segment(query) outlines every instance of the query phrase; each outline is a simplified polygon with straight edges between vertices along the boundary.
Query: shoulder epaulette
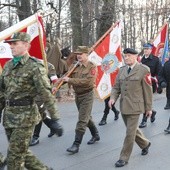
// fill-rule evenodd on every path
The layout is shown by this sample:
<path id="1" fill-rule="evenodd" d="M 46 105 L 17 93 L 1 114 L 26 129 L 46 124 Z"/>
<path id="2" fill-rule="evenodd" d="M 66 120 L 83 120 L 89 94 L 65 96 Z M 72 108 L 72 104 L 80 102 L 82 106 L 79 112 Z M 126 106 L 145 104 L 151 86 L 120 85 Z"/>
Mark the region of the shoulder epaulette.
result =
<path id="1" fill-rule="evenodd" d="M 43 60 L 41 60 L 35 57 L 31 56 L 32 57 L 29 57 L 32 61 L 37 62 L 39 64 L 44 65 Z"/>
<path id="2" fill-rule="evenodd" d="M 141 67 L 143 67 L 145 69 L 150 70 L 148 66 L 144 64 L 140 63 Z"/>

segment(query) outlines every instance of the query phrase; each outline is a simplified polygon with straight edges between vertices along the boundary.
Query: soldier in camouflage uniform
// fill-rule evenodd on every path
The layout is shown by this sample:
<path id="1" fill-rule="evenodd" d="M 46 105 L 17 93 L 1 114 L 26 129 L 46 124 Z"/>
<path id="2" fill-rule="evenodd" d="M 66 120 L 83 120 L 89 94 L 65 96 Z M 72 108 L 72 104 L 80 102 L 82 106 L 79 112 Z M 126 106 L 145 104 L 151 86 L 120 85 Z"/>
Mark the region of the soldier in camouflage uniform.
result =
<path id="1" fill-rule="evenodd" d="M 59 136 L 62 136 L 62 131 L 59 132 L 58 129 L 53 128 L 55 129 L 53 130 L 51 127 L 52 124 L 53 126 L 54 127 L 54 123 L 48 115 L 48 114 L 43 102 L 39 96 L 37 96 L 35 101 L 38 106 L 39 111 L 41 115 L 42 119 L 35 127 L 32 139 L 31 140 L 29 146 L 33 146 L 38 144 L 39 142 L 39 137 L 42 125 L 42 122 L 48 127 L 50 128 L 50 132 L 48 136 L 49 137 L 53 136 L 55 133 Z M 57 81 L 58 78 L 57 77 L 56 72 L 54 66 L 50 63 L 48 61 L 48 78 L 50 79 L 50 83 L 54 86 Z"/>
<path id="2" fill-rule="evenodd" d="M 15 33 L 9 40 L 5 41 L 9 43 L 14 57 L 13 59 L 7 62 L 0 77 L 0 90 L 1 102 L 4 102 L 6 104 L 0 109 L 3 110 L 3 123 L 9 144 L 7 155 L 7 170 L 24 170 L 24 167 L 30 170 L 47 170 L 51 169 L 44 165 L 29 149 L 29 142 L 31 138 L 35 125 L 40 121 L 41 117 L 38 110 L 37 104 L 35 104 L 35 98 L 37 94 L 40 96 L 49 112 L 52 120 L 58 125 L 58 130 L 61 132 L 62 128 L 58 122 L 59 118 L 59 115 L 55 99 L 51 92 L 51 88 L 47 74 L 46 70 L 43 64 L 37 60 L 29 55 L 28 51 L 30 47 L 30 41 L 31 37 L 27 33 L 21 32 L 23 33 Z"/>
<path id="3" fill-rule="evenodd" d="M 92 62 L 88 61 L 88 54 L 87 56 L 88 51 L 88 47 L 84 46 L 79 46 L 76 51 L 78 61 L 80 62 L 79 66 L 74 70 L 71 76 L 71 78 L 65 76 L 63 79 L 64 82 L 68 82 L 69 84 L 73 86 L 73 88 L 75 91 L 75 99 L 76 105 L 78 109 L 79 114 L 78 116 L 78 120 L 75 132 L 75 139 L 72 146 L 66 150 L 69 152 L 74 154 L 78 152 L 79 150 L 79 145 L 81 144 L 83 136 L 86 130 L 86 127 L 88 127 L 92 135 L 92 136 L 91 140 L 86 144 L 94 144 L 95 142 L 100 140 L 99 134 L 97 129 L 92 119 L 91 113 L 92 109 L 93 101 L 93 90 L 95 83 L 97 73 L 97 69 L 95 65 Z"/>

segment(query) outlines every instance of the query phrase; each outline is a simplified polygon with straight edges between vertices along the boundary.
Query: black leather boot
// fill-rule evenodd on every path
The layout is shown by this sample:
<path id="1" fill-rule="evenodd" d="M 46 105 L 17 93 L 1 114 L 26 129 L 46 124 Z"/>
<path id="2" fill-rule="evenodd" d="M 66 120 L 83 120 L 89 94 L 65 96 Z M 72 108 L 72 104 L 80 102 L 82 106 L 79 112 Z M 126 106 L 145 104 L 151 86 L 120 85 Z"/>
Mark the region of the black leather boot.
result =
<path id="1" fill-rule="evenodd" d="M 170 133 L 170 120 L 169 118 L 169 122 L 168 126 L 164 131 L 168 133 Z"/>
<path id="2" fill-rule="evenodd" d="M 58 120 L 52 120 L 51 118 L 50 124 L 50 128 L 52 131 L 53 132 L 59 136 L 59 137 L 63 135 L 63 129 L 61 125 L 59 124 Z"/>
<path id="3" fill-rule="evenodd" d="M 89 144 L 94 144 L 95 142 L 100 140 L 99 132 L 98 131 L 95 125 L 91 126 L 89 126 L 89 129 L 92 135 L 92 138 L 86 143 L 88 144 L 91 145 Z"/>
<path id="4" fill-rule="evenodd" d="M 167 102 L 165 107 L 163 108 L 166 110 L 170 109 L 170 99 L 167 99 Z"/>
<path id="5" fill-rule="evenodd" d="M 75 140 L 72 145 L 72 146 L 67 149 L 67 152 L 69 152 L 73 154 L 77 153 L 79 151 L 79 147 L 82 141 L 84 133 L 77 131 L 76 130 Z"/>
<path id="6" fill-rule="evenodd" d="M 48 137 L 53 137 L 51 136 L 55 135 L 55 133 L 51 128 L 51 118 L 47 116 L 46 116 L 44 120 L 43 121 L 48 128 L 50 128 L 50 134 L 49 132 Z"/>
<path id="7" fill-rule="evenodd" d="M 107 118 L 108 113 L 104 113 L 104 114 L 100 122 L 99 121 L 99 126 L 101 126 L 107 124 L 106 120 Z"/>
<path id="8" fill-rule="evenodd" d="M 154 110 L 152 110 L 152 114 L 150 119 L 151 121 L 152 124 L 154 122 L 156 118 L 155 119 L 156 111 Z"/>
<path id="9" fill-rule="evenodd" d="M 139 128 L 143 128 L 147 126 L 147 118 L 145 113 L 144 112 L 142 122 L 140 123 Z"/>
<path id="10" fill-rule="evenodd" d="M 113 113 L 114 111 L 115 116 L 114 120 L 118 120 L 119 116 L 119 112 L 115 107 L 113 104 L 112 109 Z"/>

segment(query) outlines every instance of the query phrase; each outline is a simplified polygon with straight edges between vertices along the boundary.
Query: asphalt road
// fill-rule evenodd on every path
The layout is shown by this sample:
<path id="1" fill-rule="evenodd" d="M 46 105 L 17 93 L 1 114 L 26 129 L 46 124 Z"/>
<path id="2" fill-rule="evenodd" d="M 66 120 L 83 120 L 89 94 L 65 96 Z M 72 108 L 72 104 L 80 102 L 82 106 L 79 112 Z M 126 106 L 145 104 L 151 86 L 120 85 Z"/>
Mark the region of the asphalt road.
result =
<path id="1" fill-rule="evenodd" d="M 123 140 L 125 135 L 125 127 L 122 120 L 121 116 L 117 121 L 114 121 L 114 116 L 111 111 L 108 117 L 106 126 L 98 126 L 99 121 L 100 121 L 103 114 L 104 103 L 96 98 L 93 107 L 92 115 L 95 122 L 98 128 L 101 138 L 101 140 L 93 145 L 87 145 L 87 141 L 91 138 L 88 128 L 84 136 L 83 141 L 77 154 L 71 155 L 65 151 L 66 149 L 71 146 L 74 139 L 75 131 L 75 127 L 77 119 L 77 110 L 74 101 L 63 103 L 57 103 L 61 114 L 61 122 L 64 128 L 64 135 L 61 137 L 53 136 L 52 138 L 48 138 L 49 129 L 44 125 L 41 132 L 40 141 L 39 145 L 30 148 L 43 162 L 49 166 L 54 168 L 54 170 L 109 170 L 118 169 L 113 165 L 118 159 L 123 144 Z M 135 143 L 131 157 L 128 164 L 120 169 L 125 170 L 169 170 L 170 168 L 169 159 L 170 161 L 170 134 L 165 134 L 164 130 L 167 126 L 170 114 L 170 110 L 163 110 L 166 102 L 165 94 L 160 95 L 156 94 L 154 97 L 154 109 L 157 111 L 156 120 L 153 124 L 149 120 L 146 128 L 142 129 L 144 133 L 151 142 L 151 146 L 149 152 L 149 154 L 145 156 L 141 156 L 141 150 Z M 0 151 L 6 156 L 7 142 L 2 125 L 0 125 Z M 119 104 L 120 103 L 116 103 L 117 109 Z"/>

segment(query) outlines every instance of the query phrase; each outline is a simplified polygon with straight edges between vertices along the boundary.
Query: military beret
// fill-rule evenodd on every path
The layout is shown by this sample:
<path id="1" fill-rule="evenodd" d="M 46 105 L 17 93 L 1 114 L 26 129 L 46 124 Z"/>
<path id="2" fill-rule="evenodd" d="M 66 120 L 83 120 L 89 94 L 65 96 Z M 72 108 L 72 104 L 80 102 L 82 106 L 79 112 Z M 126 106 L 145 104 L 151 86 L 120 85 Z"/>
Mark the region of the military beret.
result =
<path id="1" fill-rule="evenodd" d="M 86 46 L 78 46 L 74 53 L 81 53 L 79 54 L 84 53 L 88 53 L 89 52 L 89 48 Z"/>
<path id="2" fill-rule="evenodd" d="M 129 48 L 127 48 L 123 50 L 124 55 L 125 54 L 129 54 L 127 53 L 132 54 L 138 54 L 138 53 L 135 49 Z"/>
<path id="3" fill-rule="evenodd" d="M 153 46 L 153 45 L 149 43 L 145 43 L 143 46 L 143 48 L 152 48 Z"/>
<path id="4" fill-rule="evenodd" d="M 24 32 L 16 32 L 18 33 L 15 33 L 11 36 L 12 37 L 4 42 L 8 42 L 6 43 L 10 42 L 14 42 L 19 41 L 30 42 L 31 40 L 31 36 L 28 34 Z"/>

